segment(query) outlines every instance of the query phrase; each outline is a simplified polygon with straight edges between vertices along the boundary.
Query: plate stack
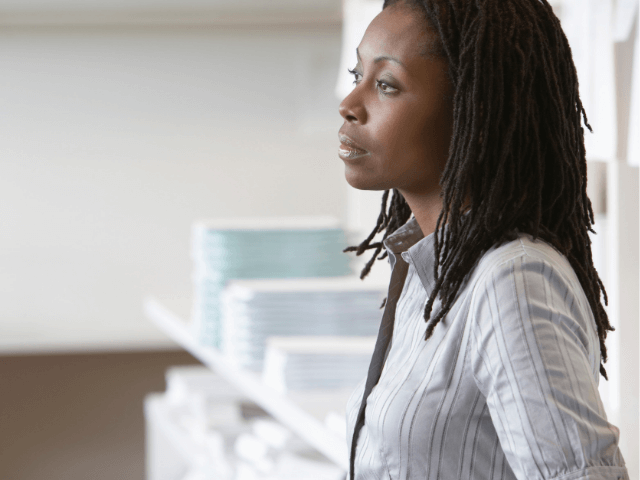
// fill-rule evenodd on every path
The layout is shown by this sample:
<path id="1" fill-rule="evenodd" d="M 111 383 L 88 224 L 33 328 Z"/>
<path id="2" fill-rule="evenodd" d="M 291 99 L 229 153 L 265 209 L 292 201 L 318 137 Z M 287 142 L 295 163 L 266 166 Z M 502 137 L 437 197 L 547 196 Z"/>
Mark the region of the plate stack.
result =
<path id="1" fill-rule="evenodd" d="M 382 315 L 381 303 L 386 293 L 386 285 L 364 282 L 355 276 L 328 278 L 249 280 L 233 280 L 228 283 L 221 296 L 223 313 L 222 322 L 223 352 L 238 366 L 256 371 L 262 371 L 267 338 L 271 336 L 376 336 Z"/>
<path id="2" fill-rule="evenodd" d="M 266 384 L 285 394 L 292 391 L 313 390 L 333 390 L 345 388 L 353 388 L 366 376 L 377 337 L 319 337 L 270 337 L 267 342 L 263 379 Z"/>
<path id="3" fill-rule="evenodd" d="M 192 255 L 195 265 L 193 280 L 195 285 L 195 300 L 192 315 L 197 336 L 203 344 L 221 347 L 221 318 L 220 294 L 228 279 L 262 278 L 319 277 L 345 275 L 351 273 L 349 266 L 350 256 L 342 252 L 347 245 L 346 236 L 337 219 L 332 217 L 286 217 L 282 218 L 246 218 L 205 221 L 194 223 L 192 233 Z"/>

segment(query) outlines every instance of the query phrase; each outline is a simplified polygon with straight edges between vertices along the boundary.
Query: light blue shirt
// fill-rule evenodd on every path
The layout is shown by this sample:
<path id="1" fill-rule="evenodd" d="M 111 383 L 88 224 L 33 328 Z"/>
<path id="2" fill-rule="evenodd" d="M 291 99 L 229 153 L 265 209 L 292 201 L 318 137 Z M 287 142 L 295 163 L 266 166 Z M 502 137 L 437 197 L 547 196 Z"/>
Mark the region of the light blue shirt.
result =
<path id="1" fill-rule="evenodd" d="M 491 479 L 628 480 L 628 474 L 618 446 L 619 430 L 608 422 L 598 391 L 600 354 L 596 324 L 583 290 L 567 259 L 546 243 L 521 233 L 518 239 L 488 251 L 479 261 L 447 316 L 438 324 L 429 340 L 425 341 L 424 306 L 433 287 L 434 235 L 424 237 L 414 217 L 384 241 L 392 269 L 397 262 L 408 262 L 409 267 L 401 295 L 387 302 L 397 301 L 393 335 L 381 377 L 367 400 L 364 425 L 359 435 L 355 459 L 356 480 L 487 480 Z M 364 388 L 364 378 L 347 403 L 347 439 L 350 444 Z M 433 311 L 440 307 L 437 299 Z"/>

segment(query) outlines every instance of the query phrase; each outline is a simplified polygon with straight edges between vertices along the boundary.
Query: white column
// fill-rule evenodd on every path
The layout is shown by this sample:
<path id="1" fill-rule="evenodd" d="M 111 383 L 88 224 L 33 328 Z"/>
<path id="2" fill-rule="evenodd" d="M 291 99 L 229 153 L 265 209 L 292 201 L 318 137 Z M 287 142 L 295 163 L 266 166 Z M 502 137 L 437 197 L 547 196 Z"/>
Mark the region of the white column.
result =
<path id="1" fill-rule="evenodd" d="M 620 447 L 628 467 L 630 478 L 639 478 L 639 465 L 638 460 L 639 442 L 638 435 L 639 391 L 640 385 L 638 379 L 640 358 L 638 354 L 639 338 L 639 301 L 640 295 L 639 260 L 639 185 L 638 168 L 628 165 L 622 161 L 615 161 L 608 164 L 607 180 L 608 202 L 608 279 L 605 279 L 609 300 L 608 312 L 610 320 L 616 330 L 609 335 L 607 342 L 610 357 L 607 367 L 610 383 L 608 387 L 609 394 L 610 420 L 621 429 Z"/>

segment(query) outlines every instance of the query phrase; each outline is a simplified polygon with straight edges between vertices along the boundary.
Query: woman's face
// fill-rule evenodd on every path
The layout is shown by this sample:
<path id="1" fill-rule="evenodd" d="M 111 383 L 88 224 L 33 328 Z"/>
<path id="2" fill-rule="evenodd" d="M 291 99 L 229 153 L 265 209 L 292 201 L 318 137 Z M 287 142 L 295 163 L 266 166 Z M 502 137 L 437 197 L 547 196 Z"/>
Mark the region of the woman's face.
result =
<path id="1" fill-rule="evenodd" d="M 445 59 L 424 54 L 424 46 L 429 44 L 432 33 L 425 31 L 425 23 L 419 14 L 401 3 L 386 8 L 371 22 L 357 50 L 358 62 L 354 70 L 355 88 L 342 102 L 338 110 L 345 121 L 339 131 L 340 143 L 339 156 L 344 161 L 346 180 L 352 187 L 363 190 L 384 190 L 396 188 L 404 195 L 429 195 L 440 192 L 439 180 L 447 159 L 452 130 L 453 114 L 450 83 L 447 74 L 448 66 Z"/>

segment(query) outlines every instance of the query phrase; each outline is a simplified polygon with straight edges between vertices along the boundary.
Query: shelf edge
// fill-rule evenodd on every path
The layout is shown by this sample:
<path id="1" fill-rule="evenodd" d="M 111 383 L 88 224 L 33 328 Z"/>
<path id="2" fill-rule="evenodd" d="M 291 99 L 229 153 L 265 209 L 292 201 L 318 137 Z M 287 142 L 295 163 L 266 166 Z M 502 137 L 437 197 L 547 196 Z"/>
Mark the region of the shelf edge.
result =
<path id="1" fill-rule="evenodd" d="M 348 471 L 348 459 L 346 442 L 334 433 L 330 431 L 317 419 L 305 411 L 290 399 L 264 384 L 257 375 L 240 369 L 228 360 L 216 349 L 199 344 L 190 331 L 186 322 L 153 297 L 147 297 L 144 302 L 144 313 L 158 328 L 204 364 L 222 376 L 275 418 L 337 465 Z"/>

